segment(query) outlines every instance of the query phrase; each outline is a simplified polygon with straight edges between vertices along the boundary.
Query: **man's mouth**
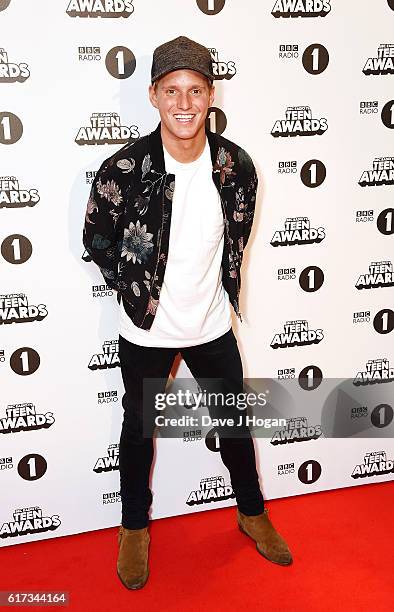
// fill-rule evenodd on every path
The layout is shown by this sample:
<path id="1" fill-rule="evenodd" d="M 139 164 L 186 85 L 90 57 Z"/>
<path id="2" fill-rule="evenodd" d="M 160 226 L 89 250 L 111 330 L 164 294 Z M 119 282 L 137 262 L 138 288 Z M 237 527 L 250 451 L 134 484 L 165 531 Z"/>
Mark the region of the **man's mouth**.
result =
<path id="1" fill-rule="evenodd" d="M 194 119 L 195 115 L 193 114 L 175 114 L 174 117 L 178 122 L 183 123 L 188 123 L 192 121 Z"/>

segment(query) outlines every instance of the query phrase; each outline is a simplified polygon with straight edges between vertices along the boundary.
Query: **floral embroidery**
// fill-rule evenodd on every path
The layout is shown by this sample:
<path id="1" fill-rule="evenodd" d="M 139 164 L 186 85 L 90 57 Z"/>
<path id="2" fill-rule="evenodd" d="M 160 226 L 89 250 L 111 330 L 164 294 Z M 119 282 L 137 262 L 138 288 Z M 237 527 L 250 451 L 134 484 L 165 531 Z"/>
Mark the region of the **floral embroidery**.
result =
<path id="1" fill-rule="evenodd" d="M 234 162 L 232 161 L 231 154 L 222 147 L 220 147 L 218 151 L 216 162 L 214 167 L 214 171 L 220 172 L 220 181 L 222 185 L 225 183 L 226 178 L 236 174 L 232 169 Z"/>
<path id="2" fill-rule="evenodd" d="M 135 160 L 133 159 L 130 160 L 126 159 L 122 159 L 118 161 L 116 165 L 123 171 L 121 172 L 127 173 L 131 172 L 134 169 L 135 165 Z"/>
<path id="3" fill-rule="evenodd" d="M 157 299 L 155 299 L 151 296 L 150 296 L 148 305 L 147 309 L 147 313 L 149 313 L 155 316 L 159 302 L 159 300 Z"/>
<path id="4" fill-rule="evenodd" d="M 103 250 L 110 246 L 111 242 L 111 241 L 99 234 L 94 234 L 92 242 L 92 248 L 94 249 Z"/>
<path id="5" fill-rule="evenodd" d="M 104 277 L 110 279 L 115 279 L 115 272 L 112 270 L 100 267 L 100 270 Z"/>
<path id="6" fill-rule="evenodd" d="M 109 201 L 118 206 L 123 200 L 120 190 L 119 186 L 115 182 L 114 180 L 108 181 L 104 186 L 101 182 L 101 178 L 97 182 L 97 190 L 100 195 L 105 198 Z"/>
<path id="7" fill-rule="evenodd" d="M 141 226 L 138 219 L 135 225 L 131 221 L 129 227 L 124 229 L 124 234 L 121 255 L 121 257 L 126 257 L 127 263 L 131 259 L 135 265 L 137 260 L 140 263 L 145 263 L 147 260 L 153 249 L 153 244 L 151 241 L 153 234 L 147 232 L 147 226 L 145 225 Z"/>
<path id="8" fill-rule="evenodd" d="M 133 281 L 131 285 L 131 288 L 133 292 L 136 296 L 140 296 L 140 289 L 138 283 L 135 281 Z"/>
<path id="9" fill-rule="evenodd" d="M 151 168 L 152 164 L 150 154 L 146 154 L 143 160 L 142 165 L 142 178 L 144 178 L 149 172 Z"/>
<path id="10" fill-rule="evenodd" d="M 87 223 L 94 224 L 94 222 L 90 219 L 90 215 L 95 211 L 98 211 L 98 207 L 97 204 L 91 194 L 90 196 L 87 205 L 86 213 L 85 216 L 85 220 Z"/>
<path id="11" fill-rule="evenodd" d="M 147 212 L 149 203 L 149 198 L 145 196 L 138 195 L 135 200 L 134 207 L 137 208 L 138 214 L 143 215 Z"/>
<path id="12" fill-rule="evenodd" d="M 173 199 L 173 195 L 174 191 L 175 183 L 176 182 L 172 181 L 169 186 L 165 189 L 165 194 L 168 199 L 171 200 Z"/>
<path id="13" fill-rule="evenodd" d="M 240 237 L 238 240 L 238 248 L 240 253 L 244 252 L 243 251 L 243 237 Z"/>

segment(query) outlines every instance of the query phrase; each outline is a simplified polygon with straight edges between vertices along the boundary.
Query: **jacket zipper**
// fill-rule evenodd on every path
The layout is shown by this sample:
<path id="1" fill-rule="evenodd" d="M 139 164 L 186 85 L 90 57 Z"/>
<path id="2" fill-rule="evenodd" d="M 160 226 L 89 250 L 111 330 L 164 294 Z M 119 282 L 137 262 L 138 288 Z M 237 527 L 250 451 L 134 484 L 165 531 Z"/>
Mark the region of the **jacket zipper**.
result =
<path id="1" fill-rule="evenodd" d="M 225 220 L 226 234 L 228 242 L 231 252 L 233 260 L 233 264 L 235 268 L 236 272 L 237 294 L 235 311 L 237 316 L 242 323 L 242 317 L 241 313 L 239 309 L 239 296 L 240 292 L 238 276 L 238 270 L 235 264 L 235 260 L 231 242 L 230 239 L 228 229 L 228 222 L 225 207 L 220 193 L 219 193 L 222 209 L 224 216 Z"/>

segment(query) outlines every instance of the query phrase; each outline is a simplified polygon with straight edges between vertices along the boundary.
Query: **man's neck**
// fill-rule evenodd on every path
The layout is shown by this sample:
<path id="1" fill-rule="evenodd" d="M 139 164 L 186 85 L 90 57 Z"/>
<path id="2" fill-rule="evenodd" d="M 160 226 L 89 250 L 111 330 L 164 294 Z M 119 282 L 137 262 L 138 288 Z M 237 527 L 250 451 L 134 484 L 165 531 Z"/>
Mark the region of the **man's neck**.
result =
<path id="1" fill-rule="evenodd" d="M 184 139 L 178 138 L 173 135 L 161 125 L 161 134 L 163 145 L 171 156 L 177 161 L 181 163 L 189 163 L 195 161 L 202 153 L 205 148 L 206 140 L 205 128 L 196 134 L 195 138 L 189 139 Z"/>

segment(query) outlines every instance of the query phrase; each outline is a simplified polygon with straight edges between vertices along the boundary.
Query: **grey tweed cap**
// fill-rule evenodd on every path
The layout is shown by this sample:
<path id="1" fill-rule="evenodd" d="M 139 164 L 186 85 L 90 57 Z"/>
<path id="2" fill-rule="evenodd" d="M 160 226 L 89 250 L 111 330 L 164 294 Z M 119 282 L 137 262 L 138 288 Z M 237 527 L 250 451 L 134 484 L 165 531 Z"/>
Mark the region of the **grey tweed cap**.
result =
<path id="1" fill-rule="evenodd" d="M 197 71 L 209 78 L 212 82 L 214 79 L 211 54 L 206 47 L 184 36 L 180 36 L 157 47 L 154 51 L 151 72 L 151 78 L 152 84 L 159 78 L 172 71 L 180 69 L 188 69 Z"/>

